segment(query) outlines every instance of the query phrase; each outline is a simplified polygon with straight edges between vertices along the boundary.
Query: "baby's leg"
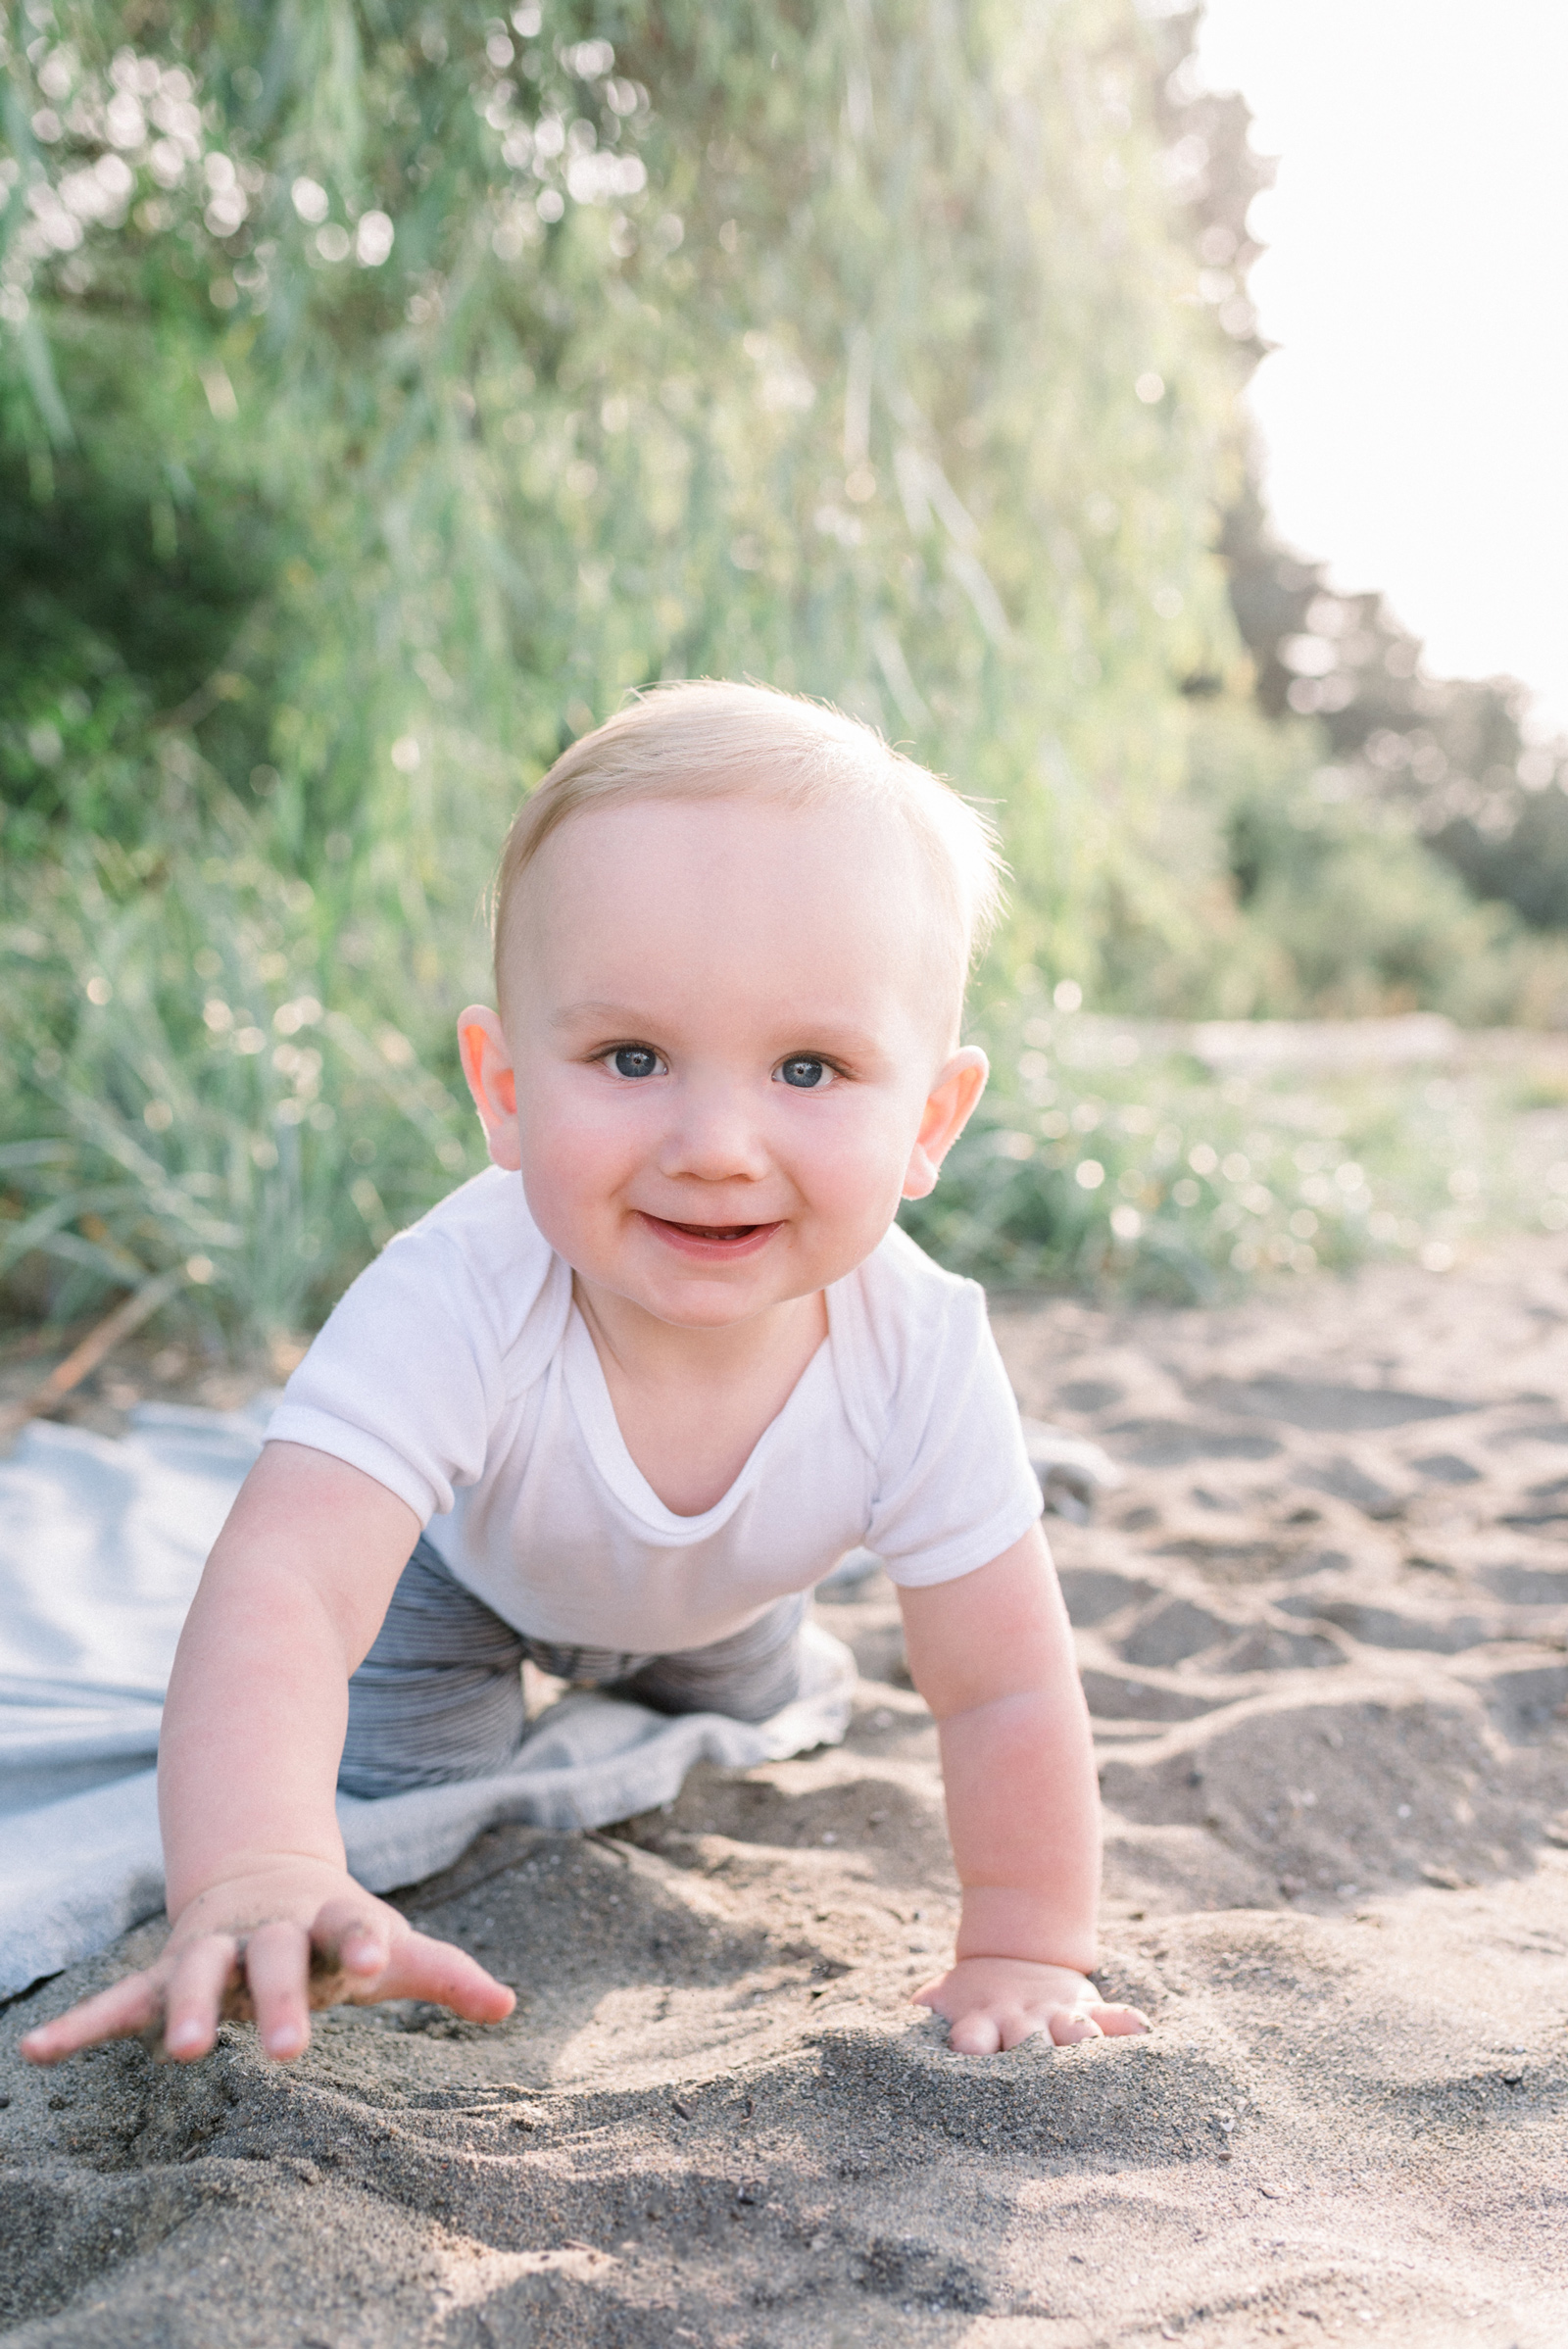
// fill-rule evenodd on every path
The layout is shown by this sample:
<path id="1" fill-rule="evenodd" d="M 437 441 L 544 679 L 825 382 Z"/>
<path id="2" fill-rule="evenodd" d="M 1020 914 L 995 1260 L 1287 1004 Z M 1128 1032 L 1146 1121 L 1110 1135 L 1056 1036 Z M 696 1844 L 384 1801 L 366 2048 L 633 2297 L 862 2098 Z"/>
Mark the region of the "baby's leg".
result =
<path id="1" fill-rule="evenodd" d="M 801 1685 L 801 1636 L 808 1601 L 806 1592 L 781 1599 L 746 1629 L 710 1645 L 656 1657 L 617 1685 L 615 1691 L 668 1713 L 716 1712 L 747 1722 L 762 1722 L 799 1695 Z"/>
<path id="2" fill-rule="evenodd" d="M 494 1775 L 511 1765 L 527 1728 L 520 1673 L 525 1643 L 514 1629 L 457 1582 L 422 1536 L 398 1583 L 381 1631 L 350 1684 L 348 1728 L 337 1785 L 348 1794 L 368 1798 Z"/>

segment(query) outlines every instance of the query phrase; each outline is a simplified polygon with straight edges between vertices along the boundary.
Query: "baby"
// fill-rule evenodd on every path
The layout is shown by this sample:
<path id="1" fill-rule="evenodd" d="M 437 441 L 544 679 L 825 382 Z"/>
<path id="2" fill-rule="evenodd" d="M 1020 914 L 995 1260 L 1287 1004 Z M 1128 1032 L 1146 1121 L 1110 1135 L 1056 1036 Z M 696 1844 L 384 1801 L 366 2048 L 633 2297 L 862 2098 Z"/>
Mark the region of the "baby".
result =
<path id="1" fill-rule="evenodd" d="M 100 2039 L 161 2029 L 168 2055 L 189 2061 L 212 2049 L 220 2011 L 250 2011 L 272 2057 L 301 2054 L 313 2005 L 416 1997 L 479 2022 L 504 2019 L 514 1997 L 464 1951 L 421 1934 L 349 1877 L 333 1802 L 505 1769 L 525 1734 L 521 1659 L 663 1708 L 765 1719 L 799 1691 L 808 1592 L 851 1546 L 873 1548 L 899 1590 L 911 1677 L 939 1724 L 950 1832 L 963 1901 L 954 1963 L 916 1995 L 949 2021 L 955 2049 L 984 2055 L 1044 2030 L 1058 2043 L 1148 2028 L 1091 1984 L 1099 1866 L 1097 1788 L 1087 1718 L 1018 1420 L 977 1288 L 935 1267 L 894 1224 L 900 1199 L 925 1197 L 986 1083 L 984 1053 L 958 1041 L 966 968 L 996 901 L 996 862 L 983 823 L 956 794 L 853 720 L 759 687 L 705 683 L 658 689 L 568 749 L 523 807 L 503 851 L 495 926 L 498 1006 L 461 1014 L 461 1055 L 494 1163 L 390 1245 L 344 1297 L 294 1376 L 208 1564 L 179 1644 L 164 1719 L 159 1774 L 172 1934 L 158 1962 L 28 2035 L 24 2052 L 46 2064 Z"/>

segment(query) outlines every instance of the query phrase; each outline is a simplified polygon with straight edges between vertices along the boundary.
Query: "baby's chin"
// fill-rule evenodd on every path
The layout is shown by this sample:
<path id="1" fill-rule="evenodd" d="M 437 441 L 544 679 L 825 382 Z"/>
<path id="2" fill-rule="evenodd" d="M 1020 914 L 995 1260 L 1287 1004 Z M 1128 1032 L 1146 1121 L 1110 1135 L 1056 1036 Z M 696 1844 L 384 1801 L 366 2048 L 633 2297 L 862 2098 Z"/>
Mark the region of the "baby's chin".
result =
<path id="1" fill-rule="evenodd" d="M 749 1247 L 743 1241 L 732 1257 L 699 1243 L 691 1249 L 650 1232 L 642 1247 L 627 1252 L 637 1260 L 574 1272 L 574 1290 L 594 1318 L 629 1309 L 667 1329 L 718 1333 L 780 1316 L 787 1318 L 806 1301 L 819 1306 L 823 1292 L 841 1273 L 836 1266 L 819 1275 L 814 1268 L 788 1261 L 774 1235 Z"/>

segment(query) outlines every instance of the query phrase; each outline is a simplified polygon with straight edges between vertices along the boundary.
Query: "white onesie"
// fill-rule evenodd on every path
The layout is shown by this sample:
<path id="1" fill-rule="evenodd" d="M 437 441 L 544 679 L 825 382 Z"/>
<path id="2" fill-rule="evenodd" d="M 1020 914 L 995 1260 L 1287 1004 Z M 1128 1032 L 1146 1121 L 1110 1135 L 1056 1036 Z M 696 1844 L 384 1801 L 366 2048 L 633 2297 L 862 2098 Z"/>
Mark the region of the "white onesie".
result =
<path id="1" fill-rule="evenodd" d="M 846 1550 L 862 1543 L 882 1557 L 894 1582 L 918 1587 L 960 1577 L 1001 1554 L 1040 1516 L 1041 1496 L 979 1287 L 941 1270 L 896 1226 L 866 1261 L 827 1291 L 829 1334 L 724 1496 L 699 1516 L 678 1516 L 660 1500 L 627 1452 L 591 1337 L 572 1300 L 570 1271 L 533 1225 L 518 1175 L 492 1169 L 470 1181 L 390 1244 L 347 1292 L 292 1377 L 267 1433 L 352 1463 L 409 1503 L 454 1576 L 517 1630 L 542 1639 L 658 1655 L 707 1644 L 742 1629 L 781 1596 L 811 1587 Z"/>

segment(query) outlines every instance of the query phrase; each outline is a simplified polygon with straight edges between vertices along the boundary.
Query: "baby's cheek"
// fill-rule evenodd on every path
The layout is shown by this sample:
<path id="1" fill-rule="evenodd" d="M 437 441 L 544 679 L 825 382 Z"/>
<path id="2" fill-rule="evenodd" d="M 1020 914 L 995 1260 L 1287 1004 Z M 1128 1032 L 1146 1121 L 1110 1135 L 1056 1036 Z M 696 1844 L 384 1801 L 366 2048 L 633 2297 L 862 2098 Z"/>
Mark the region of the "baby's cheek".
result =
<path id="1" fill-rule="evenodd" d="M 887 1221 L 896 1210 L 914 1139 L 913 1130 L 888 1106 L 869 1111 L 858 1107 L 830 1121 L 826 1117 L 797 1158 L 798 1177 L 821 1215 L 847 1227 Z"/>
<path id="2" fill-rule="evenodd" d="M 566 1091 L 551 1088 L 534 1100 L 524 1093 L 520 1122 L 525 1179 L 565 1202 L 577 1195 L 592 1195 L 612 1180 L 629 1155 L 635 1156 L 635 1142 L 629 1150 L 624 1116 L 617 1120 L 607 1113 L 607 1104 L 596 1097 L 599 1088 L 587 1086 Z"/>
<path id="3" fill-rule="evenodd" d="M 585 1221 L 590 1220 L 592 1203 L 591 1155 L 559 1144 L 543 1149 L 525 1140 L 521 1162 L 523 1188 L 530 1214 L 546 1241 L 570 1262 Z"/>

